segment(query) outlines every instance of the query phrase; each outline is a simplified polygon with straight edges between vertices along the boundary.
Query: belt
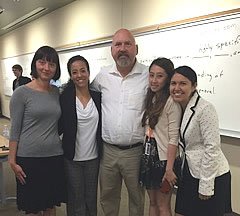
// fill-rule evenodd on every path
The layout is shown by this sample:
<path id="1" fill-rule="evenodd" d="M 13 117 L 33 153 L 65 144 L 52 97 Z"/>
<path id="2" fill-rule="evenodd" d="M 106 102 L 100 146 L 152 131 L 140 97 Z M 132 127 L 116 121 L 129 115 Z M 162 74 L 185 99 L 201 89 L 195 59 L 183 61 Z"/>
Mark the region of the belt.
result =
<path id="1" fill-rule="evenodd" d="M 137 147 L 142 145 L 143 147 L 143 143 L 139 142 L 134 144 L 128 145 L 118 145 L 107 143 L 105 141 L 105 143 L 118 148 L 122 150 L 125 150 Z"/>

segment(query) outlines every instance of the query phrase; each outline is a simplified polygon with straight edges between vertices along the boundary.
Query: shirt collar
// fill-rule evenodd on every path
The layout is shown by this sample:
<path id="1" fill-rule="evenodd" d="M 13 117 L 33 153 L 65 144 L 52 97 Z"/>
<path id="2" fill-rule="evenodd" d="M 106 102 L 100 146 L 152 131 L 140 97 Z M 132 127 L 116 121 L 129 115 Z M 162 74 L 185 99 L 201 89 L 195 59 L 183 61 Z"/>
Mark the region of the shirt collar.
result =
<path id="1" fill-rule="evenodd" d="M 188 104 L 187 105 L 186 109 L 191 109 L 195 108 L 198 102 L 200 96 L 197 91 L 197 89 L 193 94 L 193 95 L 190 100 Z"/>
<path id="2" fill-rule="evenodd" d="M 140 63 L 136 60 L 135 64 L 134 65 L 134 66 L 131 71 L 127 76 L 135 74 L 141 74 L 142 72 L 142 70 L 140 68 Z M 121 76 L 119 71 L 118 70 L 116 66 L 116 64 L 113 64 L 110 69 L 109 72 L 110 74 L 117 75 Z"/>

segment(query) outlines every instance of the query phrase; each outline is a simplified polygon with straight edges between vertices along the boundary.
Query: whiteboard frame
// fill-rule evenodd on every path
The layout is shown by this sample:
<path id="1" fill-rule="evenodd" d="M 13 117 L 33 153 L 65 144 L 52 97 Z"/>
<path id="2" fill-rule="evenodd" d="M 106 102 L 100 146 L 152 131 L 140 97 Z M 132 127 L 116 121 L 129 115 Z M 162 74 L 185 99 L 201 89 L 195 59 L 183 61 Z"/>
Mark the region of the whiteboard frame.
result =
<path id="1" fill-rule="evenodd" d="M 198 25 L 214 22 L 217 19 L 221 20 L 232 19 L 231 17 L 240 14 L 240 8 L 219 12 L 201 16 L 190 18 L 172 22 L 158 24 L 139 28 L 130 30 L 133 34 L 136 37 L 144 35 L 156 33 L 164 31 L 168 31 L 180 28 L 183 28 Z M 83 49 L 100 47 L 103 46 L 110 46 L 112 40 L 113 34 L 108 36 L 79 42 L 68 44 L 61 46 L 55 48 L 59 54 L 70 52 Z M 240 138 L 240 131 L 236 131 L 224 129 L 220 129 L 220 134 L 226 136 L 231 137 Z M 27 55 L 31 55 L 34 53 L 28 53 L 26 54 L 18 55 L 11 58 L 24 56 Z M 4 92 L 5 95 L 10 96 L 9 92 Z M 9 59 L 9 58 L 3 58 L 2 61 Z M 3 63 L 2 66 L 3 68 Z"/>

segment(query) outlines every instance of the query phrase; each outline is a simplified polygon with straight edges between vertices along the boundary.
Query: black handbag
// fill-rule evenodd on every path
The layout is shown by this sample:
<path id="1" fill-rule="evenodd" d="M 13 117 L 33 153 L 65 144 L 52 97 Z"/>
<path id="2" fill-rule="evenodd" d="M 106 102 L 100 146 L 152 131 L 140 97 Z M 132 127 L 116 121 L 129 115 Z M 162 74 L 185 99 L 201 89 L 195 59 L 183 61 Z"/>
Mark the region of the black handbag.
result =
<path id="1" fill-rule="evenodd" d="M 178 155 L 175 160 L 174 165 L 174 171 L 177 177 L 177 186 L 180 183 L 183 177 L 183 171 L 185 163 L 186 158 L 185 153 L 185 143 L 183 142 L 181 142 L 178 144 L 181 149 L 182 147 L 182 151 L 181 154 Z"/>

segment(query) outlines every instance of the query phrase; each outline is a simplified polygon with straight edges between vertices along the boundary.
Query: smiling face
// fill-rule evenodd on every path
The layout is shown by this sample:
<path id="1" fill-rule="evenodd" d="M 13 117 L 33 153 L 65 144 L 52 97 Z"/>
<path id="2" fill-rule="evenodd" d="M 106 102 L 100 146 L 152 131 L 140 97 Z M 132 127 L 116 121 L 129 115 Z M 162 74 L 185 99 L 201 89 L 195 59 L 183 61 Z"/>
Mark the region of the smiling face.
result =
<path id="1" fill-rule="evenodd" d="M 153 64 L 150 69 L 149 72 L 149 85 L 152 91 L 155 92 L 162 90 L 162 89 L 166 84 L 168 75 L 167 74 L 163 68 L 154 64 Z"/>
<path id="2" fill-rule="evenodd" d="M 175 73 L 172 78 L 170 84 L 170 95 L 172 96 L 173 100 L 181 104 L 182 108 L 185 109 L 193 93 L 196 89 L 196 83 L 193 84 L 188 78 L 178 73 Z"/>
<path id="3" fill-rule="evenodd" d="M 57 67 L 55 63 L 47 61 L 46 59 L 38 59 L 36 62 L 36 67 L 37 75 L 38 73 L 37 79 L 40 79 L 44 81 L 50 81 L 54 76 L 56 72 L 56 69 Z"/>
<path id="4" fill-rule="evenodd" d="M 90 74 L 87 67 L 86 63 L 80 60 L 77 60 L 72 63 L 70 68 L 71 78 L 73 82 L 77 88 L 88 88 L 89 78 Z"/>

